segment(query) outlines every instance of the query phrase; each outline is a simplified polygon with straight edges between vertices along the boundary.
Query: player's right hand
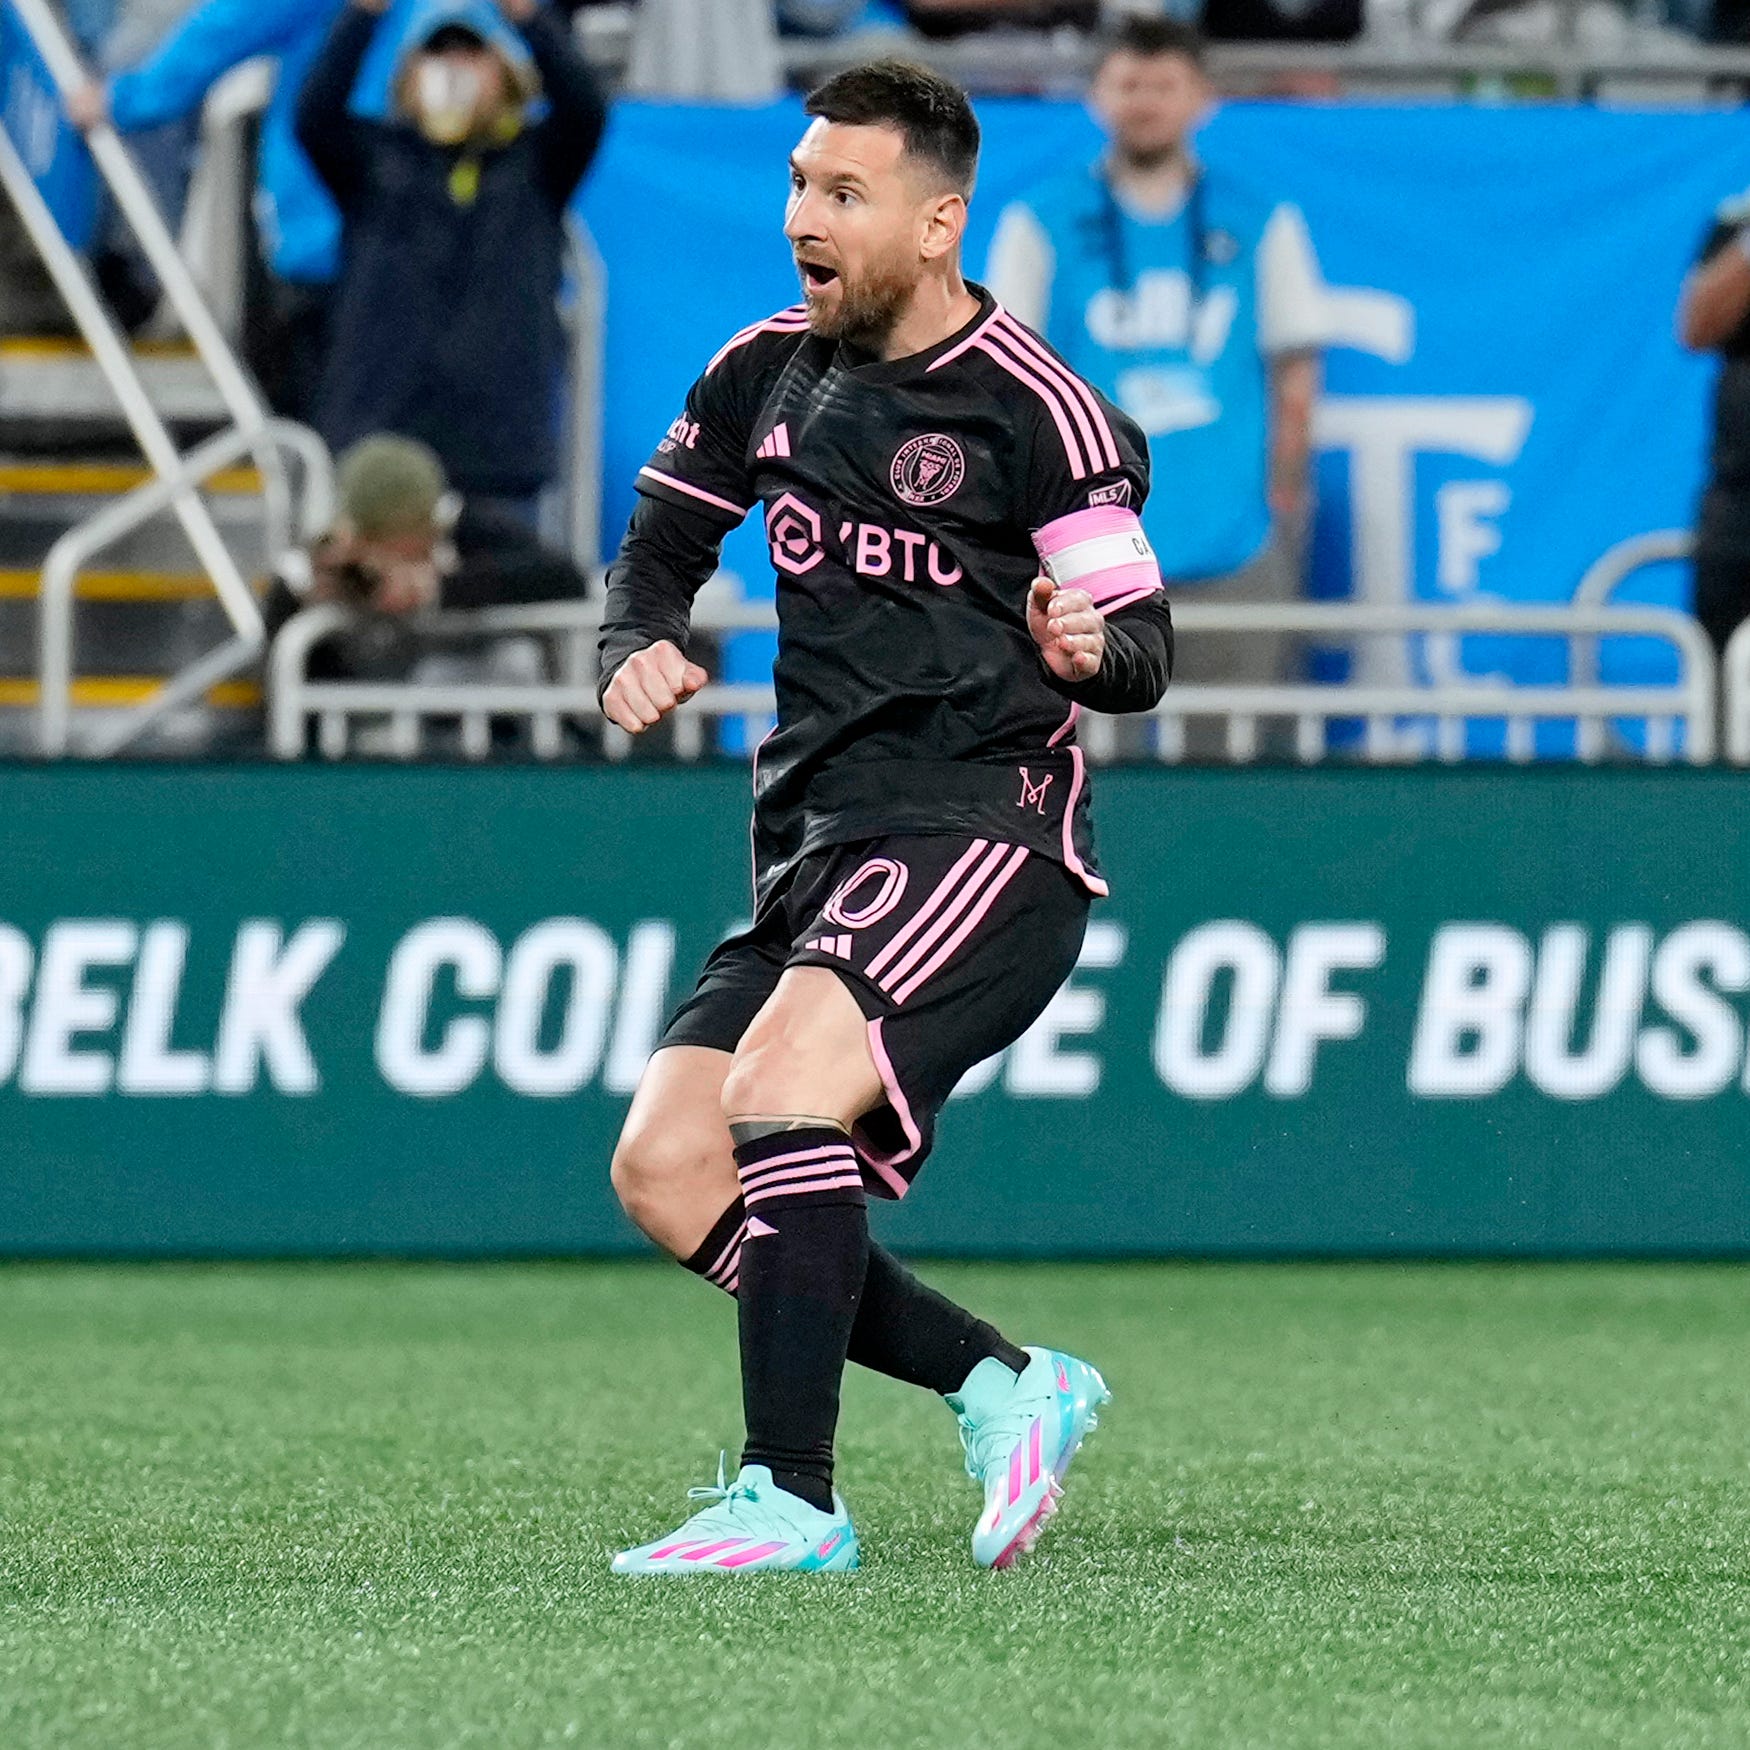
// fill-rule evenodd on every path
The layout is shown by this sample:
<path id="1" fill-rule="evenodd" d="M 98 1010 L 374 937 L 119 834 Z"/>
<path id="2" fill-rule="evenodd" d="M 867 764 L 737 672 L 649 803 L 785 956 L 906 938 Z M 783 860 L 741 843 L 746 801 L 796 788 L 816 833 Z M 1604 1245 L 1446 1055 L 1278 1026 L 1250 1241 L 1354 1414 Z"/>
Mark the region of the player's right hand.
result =
<path id="1" fill-rule="evenodd" d="M 634 653 L 617 669 L 603 695 L 602 708 L 608 720 L 633 735 L 653 726 L 707 684 L 706 670 L 688 660 L 676 645 L 665 639 Z"/>

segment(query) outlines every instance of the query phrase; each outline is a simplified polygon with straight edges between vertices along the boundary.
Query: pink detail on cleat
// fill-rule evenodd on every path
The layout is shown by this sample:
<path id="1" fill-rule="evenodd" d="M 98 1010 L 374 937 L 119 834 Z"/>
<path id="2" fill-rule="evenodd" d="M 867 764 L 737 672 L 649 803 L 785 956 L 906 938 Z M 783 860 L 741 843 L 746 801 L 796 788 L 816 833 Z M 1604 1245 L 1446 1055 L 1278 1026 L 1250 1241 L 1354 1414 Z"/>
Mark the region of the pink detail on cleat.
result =
<path id="1" fill-rule="evenodd" d="M 782 1542 L 767 1542 L 743 1549 L 732 1555 L 719 1556 L 713 1565 L 725 1568 L 734 1568 L 744 1564 L 781 1551 L 785 1546 Z"/>
<path id="2" fill-rule="evenodd" d="M 1029 1483 L 1037 1483 L 1041 1474 L 1042 1419 L 1036 1419 L 1032 1425 L 1029 1438 Z"/>
<path id="3" fill-rule="evenodd" d="M 1057 1360 L 1055 1364 L 1056 1379 L 1058 1390 L 1068 1393 L 1070 1387 L 1067 1372 L 1061 1360 Z"/>
<path id="4" fill-rule="evenodd" d="M 1053 1481 L 1037 1509 L 1011 1543 L 992 1563 L 993 1568 L 1001 1570 L 1013 1566 L 1019 1556 L 1030 1553 L 1055 1510 L 1062 1492 L 1060 1487 Z"/>
<path id="5" fill-rule="evenodd" d="M 692 1539 L 684 1539 L 652 1551 L 649 1559 L 654 1560 L 663 1559 L 696 1546 L 700 1540 Z"/>
<path id="6" fill-rule="evenodd" d="M 688 1550 L 680 1559 L 692 1562 L 702 1561 L 744 1544 L 747 1540 L 739 1538 L 730 1538 Z"/>
<path id="7" fill-rule="evenodd" d="M 844 1540 L 845 1533 L 842 1529 L 835 1532 L 827 1542 L 821 1546 L 817 1552 L 820 1558 L 824 1559 L 829 1558 Z"/>
<path id="8" fill-rule="evenodd" d="M 1011 1506 L 1020 1499 L 1023 1489 L 1023 1468 L 1021 1447 L 1018 1442 L 1011 1454 L 1009 1469 L 1009 1502 Z"/>

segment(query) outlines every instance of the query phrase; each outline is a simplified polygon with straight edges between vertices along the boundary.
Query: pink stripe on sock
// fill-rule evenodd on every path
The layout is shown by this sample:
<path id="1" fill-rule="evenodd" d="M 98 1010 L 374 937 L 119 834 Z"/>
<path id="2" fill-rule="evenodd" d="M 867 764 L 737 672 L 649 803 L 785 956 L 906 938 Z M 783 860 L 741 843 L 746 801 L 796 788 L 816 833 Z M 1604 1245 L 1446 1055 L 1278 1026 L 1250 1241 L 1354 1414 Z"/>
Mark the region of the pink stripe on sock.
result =
<path id="1" fill-rule="evenodd" d="M 852 1169 L 856 1165 L 854 1153 L 848 1151 L 809 1165 L 782 1169 L 774 1172 L 748 1173 L 742 1180 L 744 1196 L 751 1190 L 764 1190 L 774 1185 L 792 1182 L 807 1177 L 824 1177 Z"/>
<path id="2" fill-rule="evenodd" d="M 769 1542 L 756 1545 L 732 1555 L 719 1557 L 713 1565 L 725 1568 L 735 1568 L 768 1555 L 778 1553 L 786 1546 L 781 1542 Z"/>
<path id="3" fill-rule="evenodd" d="M 746 1173 L 752 1175 L 763 1174 L 767 1170 L 797 1163 L 838 1157 L 851 1158 L 853 1152 L 847 1142 L 824 1145 L 767 1158 L 753 1163 L 746 1169 Z"/>
<path id="4" fill-rule="evenodd" d="M 1018 1501 L 1023 1491 L 1023 1465 L 1021 1448 L 1018 1443 L 1012 1452 L 1009 1469 L 1009 1504 L 1013 1505 Z"/>
<path id="5" fill-rule="evenodd" d="M 743 1221 L 716 1260 L 705 1273 L 708 1279 L 714 1279 L 722 1273 L 737 1253 L 746 1235 L 746 1223 Z"/>
<path id="6" fill-rule="evenodd" d="M 892 991 L 895 1001 L 902 1004 L 947 964 L 988 913 L 1001 893 L 1012 880 L 1030 854 L 1026 847 L 1017 846 L 1007 864 L 988 885 L 976 906 L 932 959 L 925 963 L 906 984 Z"/>
<path id="7" fill-rule="evenodd" d="M 1043 1419 L 1036 1419 L 1031 1426 L 1029 1441 L 1029 1483 L 1037 1483 L 1041 1475 Z"/>
<path id="8" fill-rule="evenodd" d="M 766 1191 L 775 1187 L 810 1179 L 830 1178 L 855 1169 L 855 1156 L 848 1155 L 808 1166 L 789 1168 L 773 1173 L 753 1177 L 744 1182 L 744 1197 L 751 1191 Z"/>
<path id="9" fill-rule="evenodd" d="M 746 1200 L 750 1205 L 769 1202 L 775 1199 L 795 1198 L 823 1191 L 843 1189 L 863 1189 L 860 1173 L 850 1173 L 845 1175 L 798 1185 L 784 1185 L 749 1193 Z"/>

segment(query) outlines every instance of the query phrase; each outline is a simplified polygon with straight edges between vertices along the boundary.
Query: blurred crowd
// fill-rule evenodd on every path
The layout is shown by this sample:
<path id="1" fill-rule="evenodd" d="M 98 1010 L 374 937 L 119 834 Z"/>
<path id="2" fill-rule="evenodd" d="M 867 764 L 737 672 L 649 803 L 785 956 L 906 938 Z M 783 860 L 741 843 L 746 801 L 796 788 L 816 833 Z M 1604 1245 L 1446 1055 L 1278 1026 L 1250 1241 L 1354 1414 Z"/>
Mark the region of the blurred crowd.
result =
<path id="1" fill-rule="evenodd" d="M 255 151 L 256 296 L 245 332 L 247 358 L 275 411 L 313 426 L 340 460 L 341 514 L 319 541 L 280 566 L 267 601 L 271 629 L 310 604 L 345 608 L 353 619 L 311 659 L 312 676 L 413 680 L 433 672 L 409 624 L 421 612 L 579 599 L 589 586 L 581 570 L 538 538 L 540 497 L 555 479 L 568 363 L 559 310 L 566 260 L 566 212 L 603 136 L 608 83 L 582 50 L 578 0 L 63 0 L 95 75 L 67 104 L 76 126 L 120 129 L 173 222 L 184 201 L 203 100 L 229 71 L 266 56 L 277 70 Z M 1097 158 L 1068 167 L 1003 211 L 989 259 L 968 266 L 1140 425 L 1154 453 L 1150 535 L 1180 598 L 1258 604 L 1289 602 L 1302 592 L 1311 436 L 1327 310 L 1314 241 L 1299 210 L 1199 162 L 1192 141 L 1215 96 L 1204 62 L 1209 37 L 1339 40 L 1364 28 L 1363 0 L 1203 0 L 1201 27 L 1161 7 L 1085 0 L 648 0 L 601 9 L 636 19 L 625 81 L 648 91 L 659 67 L 722 65 L 778 36 L 914 30 L 938 39 L 979 33 L 1093 31 L 1087 100 L 1106 137 Z M 1750 610 L 1741 373 L 1750 349 L 1750 211 L 1723 215 L 1686 299 L 1685 340 L 1729 359 L 1702 566 L 1716 645 Z M 1179 680 L 1254 686 L 1288 678 L 1299 660 L 1281 638 L 1205 639 L 1182 660 Z M 157 284 L 124 227 L 111 223 L 94 241 L 96 277 L 125 326 L 145 323 L 158 301 Z M 1635 0 L 1641 20 L 1742 36 L 1723 5 Z M 1505 16 L 1508 0 L 1473 0 L 1471 13 Z"/>

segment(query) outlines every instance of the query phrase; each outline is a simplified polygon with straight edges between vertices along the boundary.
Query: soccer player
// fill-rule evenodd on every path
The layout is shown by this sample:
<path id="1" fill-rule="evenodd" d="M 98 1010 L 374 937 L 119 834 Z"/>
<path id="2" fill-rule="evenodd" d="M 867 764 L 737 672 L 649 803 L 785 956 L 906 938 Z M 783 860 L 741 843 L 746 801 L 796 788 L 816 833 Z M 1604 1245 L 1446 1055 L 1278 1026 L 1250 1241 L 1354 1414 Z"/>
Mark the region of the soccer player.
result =
<path id="1" fill-rule="evenodd" d="M 1092 895 L 1107 891 L 1093 852 L 1077 714 L 1151 708 L 1169 680 L 1173 636 L 1159 571 L 1137 515 L 1148 481 L 1141 433 L 961 272 L 960 254 L 980 135 L 964 92 L 921 68 L 882 62 L 836 75 L 807 100 L 812 122 L 793 154 L 785 229 L 803 282 L 803 303 L 741 330 L 712 360 L 638 481 L 641 499 L 610 581 L 602 638 L 603 711 L 633 734 L 655 725 L 707 681 L 684 653 L 692 597 L 713 572 L 722 537 L 760 503 L 778 583 L 777 725 L 755 760 L 754 925 L 716 948 L 641 1080 L 612 1167 L 620 1200 L 645 1233 L 738 1301 L 746 1440 L 738 1476 L 677 1531 L 615 1558 L 618 1573 L 838 1571 L 858 1565 L 858 1540 L 833 1483 L 833 1443 L 846 1358 L 942 1395 L 959 1420 L 968 1469 L 985 1493 L 971 1542 L 979 1564 L 1006 1567 L 1036 1539 L 1107 1389 L 1090 1364 L 1049 1348 L 1023 1348 L 922 1284 L 868 1236 L 866 1196 L 902 1196 L 931 1148 L 936 1114 L 963 1073 L 1021 1035 L 1075 966 Z"/>

